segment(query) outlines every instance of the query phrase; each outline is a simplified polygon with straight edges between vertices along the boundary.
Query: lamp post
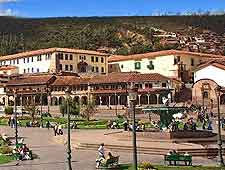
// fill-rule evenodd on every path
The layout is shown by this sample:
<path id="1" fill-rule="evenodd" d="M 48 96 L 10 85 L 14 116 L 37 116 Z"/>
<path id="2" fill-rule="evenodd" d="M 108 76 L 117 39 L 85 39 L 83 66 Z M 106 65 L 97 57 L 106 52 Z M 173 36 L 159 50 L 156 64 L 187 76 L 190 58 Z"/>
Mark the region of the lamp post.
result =
<path id="1" fill-rule="evenodd" d="M 117 117 L 117 106 L 118 102 L 116 92 L 115 93 L 115 113 Z"/>
<path id="2" fill-rule="evenodd" d="M 65 92 L 66 96 L 66 100 L 67 106 L 66 104 L 67 119 L 67 125 L 68 133 L 67 138 L 68 136 L 67 141 L 67 154 L 68 166 L 68 170 L 72 170 L 71 161 L 71 148 L 70 139 L 71 141 L 70 136 L 70 113 L 69 100 L 71 92 L 70 88 L 67 88 Z"/>
<path id="3" fill-rule="evenodd" d="M 133 134 L 133 169 L 136 170 L 137 170 L 137 153 L 136 138 L 136 132 L 135 117 L 135 106 L 137 98 L 137 94 L 138 88 L 137 88 L 132 85 L 131 86 L 129 94 L 130 106 L 130 107 L 133 112 L 133 128 L 132 126 Z"/>
<path id="4" fill-rule="evenodd" d="M 224 162 L 222 152 L 222 145 L 221 130 L 221 126 L 220 111 L 220 95 L 221 87 L 219 86 L 218 85 L 215 89 L 215 91 L 217 99 L 217 103 L 218 117 L 218 140 L 217 138 L 218 146 L 218 154 L 219 158 L 218 163 L 220 166 L 224 166 Z"/>
<path id="5" fill-rule="evenodd" d="M 41 129 L 43 126 L 43 121 L 42 110 L 43 100 L 43 96 L 42 87 L 41 89 L 41 98 L 40 96 L 41 100 L 41 105 L 40 109 L 41 119 Z"/>
<path id="6" fill-rule="evenodd" d="M 48 86 L 47 90 L 47 94 L 48 98 L 47 96 L 48 100 L 48 106 L 47 111 L 49 115 L 50 113 L 49 114 L 50 110 L 50 106 L 51 98 L 50 93 L 51 95 L 51 90 Z"/>
<path id="7" fill-rule="evenodd" d="M 16 100 L 17 96 L 17 92 L 15 89 L 14 94 L 14 108 L 15 122 L 15 133 L 16 147 L 18 143 L 18 132 L 17 119 L 17 111 Z"/>

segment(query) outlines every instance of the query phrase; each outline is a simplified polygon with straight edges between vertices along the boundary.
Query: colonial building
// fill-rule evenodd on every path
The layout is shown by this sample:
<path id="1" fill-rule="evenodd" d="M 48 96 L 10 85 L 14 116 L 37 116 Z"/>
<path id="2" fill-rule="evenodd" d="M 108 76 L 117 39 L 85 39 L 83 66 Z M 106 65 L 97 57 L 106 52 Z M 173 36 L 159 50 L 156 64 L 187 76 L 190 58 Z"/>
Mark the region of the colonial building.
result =
<path id="1" fill-rule="evenodd" d="M 203 105 L 212 106 L 217 103 L 217 97 L 215 89 L 218 85 L 222 87 L 220 94 L 220 104 L 225 104 L 225 78 L 224 80 L 225 74 L 225 61 L 220 59 L 219 60 L 217 59 L 218 60 L 213 60 L 206 62 L 198 67 L 196 68 L 194 78 L 195 82 L 192 89 L 192 99 L 194 103 Z"/>
<path id="2" fill-rule="evenodd" d="M 108 73 L 108 54 L 102 53 L 96 51 L 82 50 L 77 49 L 59 48 L 51 48 L 45 49 L 38 50 L 19 53 L 11 55 L 4 56 L 0 56 L 0 66 L 4 66 L 8 65 L 18 67 L 18 74 L 31 73 L 56 73 L 62 71 L 66 72 L 81 73 L 99 73 L 104 74 Z"/>
<path id="3" fill-rule="evenodd" d="M 114 56 L 110 56 L 109 60 L 109 72 L 125 72 L 136 71 L 142 73 L 158 73 L 167 77 L 174 78 L 180 80 L 185 83 L 193 83 L 194 73 L 195 68 L 200 64 L 210 59 L 219 58 L 225 57 L 224 56 L 208 54 L 188 52 L 187 51 L 169 50 L 165 50 L 167 51 L 162 51 L 140 54 L 124 56 L 120 56 L 116 55 Z"/>
<path id="4" fill-rule="evenodd" d="M 65 89 L 70 86 L 71 92 L 71 96 L 74 101 L 81 104 L 87 104 L 88 100 L 93 100 L 99 108 L 111 109 L 114 108 L 126 108 L 129 104 L 128 92 L 132 83 L 138 88 L 138 98 L 137 103 L 139 106 L 155 104 L 162 104 L 163 97 L 168 98 L 173 90 L 171 87 L 171 79 L 156 73 L 148 74 L 143 74 L 131 72 L 129 73 L 111 73 L 107 75 L 97 75 L 87 78 L 82 78 L 75 74 L 66 74 L 62 73 L 58 74 L 42 74 L 24 75 L 9 81 L 6 87 L 7 98 L 4 99 L 6 104 L 13 105 L 14 101 L 14 94 L 17 93 L 16 103 L 18 107 L 22 107 L 28 104 L 34 104 L 38 106 L 42 104 L 45 111 L 49 110 L 54 113 L 59 112 L 59 106 L 65 99 Z"/>

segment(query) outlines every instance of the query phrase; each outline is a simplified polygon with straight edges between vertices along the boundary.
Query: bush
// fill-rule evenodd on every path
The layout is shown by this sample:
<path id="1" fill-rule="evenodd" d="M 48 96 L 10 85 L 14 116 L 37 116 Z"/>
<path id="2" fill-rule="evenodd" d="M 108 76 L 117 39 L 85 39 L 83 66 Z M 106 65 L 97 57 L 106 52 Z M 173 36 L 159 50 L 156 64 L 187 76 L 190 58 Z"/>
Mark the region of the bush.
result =
<path id="1" fill-rule="evenodd" d="M 154 170 L 155 169 L 152 165 L 151 163 L 147 162 L 142 162 L 139 166 L 140 170 Z"/>
<path id="2" fill-rule="evenodd" d="M 0 149 L 0 153 L 3 154 L 11 154 L 12 152 L 12 148 L 11 148 L 8 146 L 1 146 Z"/>
<path id="3" fill-rule="evenodd" d="M 13 108 L 9 106 L 5 107 L 5 113 L 6 115 L 10 115 L 13 114 Z"/>

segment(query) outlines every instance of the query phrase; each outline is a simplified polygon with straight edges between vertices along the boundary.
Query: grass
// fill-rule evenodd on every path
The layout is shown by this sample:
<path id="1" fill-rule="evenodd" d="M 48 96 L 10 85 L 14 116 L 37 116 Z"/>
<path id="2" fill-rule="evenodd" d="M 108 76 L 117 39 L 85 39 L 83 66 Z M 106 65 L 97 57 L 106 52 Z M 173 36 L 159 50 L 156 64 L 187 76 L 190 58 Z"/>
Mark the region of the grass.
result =
<path id="1" fill-rule="evenodd" d="M 225 170 L 225 166 L 224 168 L 213 166 L 168 166 L 158 165 L 153 166 L 158 170 Z M 126 164 L 122 164 L 121 166 L 120 164 L 120 170 L 133 170 L 131 165 Z"/>
<path id="2" fill-rule="evenodd" d="M 13 159 L 13 157 L 11 156 L 0 155 L 0 164 L 3 164 L 11 162 Z"/>

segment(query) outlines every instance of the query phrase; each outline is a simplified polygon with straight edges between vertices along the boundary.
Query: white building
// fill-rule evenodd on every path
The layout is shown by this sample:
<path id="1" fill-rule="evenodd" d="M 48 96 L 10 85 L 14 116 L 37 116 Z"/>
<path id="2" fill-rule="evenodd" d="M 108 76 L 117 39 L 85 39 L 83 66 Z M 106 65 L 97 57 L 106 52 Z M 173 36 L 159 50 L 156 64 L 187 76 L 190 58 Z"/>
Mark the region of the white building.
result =
<path id="1" fill-rule="evenodd" d="M 136 71 L 142 73 L 142 74 L 147 73 L 158 73 L 167 77 L 174 78 L 180 80 L 184 82 L 193 82 L 193 78 L 194 74 L 193 70 L 201 63 L 210 59 L 215 58 L 219 58 L 223 57 L 219 55 L 206 54 L 174 50 L 167 50 L 163 51 L 153 52 L 148 53 L 140 54 L 125 56 L 120 55 L 110 56 L 108 61 L 109 63 L 109 72 L 129 72 Z"/>
<path id="2" fill-rule="evenodd" d="M 4 66 L 9 65 L 18 67 L 18 74 L 29 73 L 34 73 L 43 72 L 41 73 L 50 72 L 58 72 L 63 71 L 67 72 L 84 73 L 91 72 L 105 74 L 108 72 L 108 54 L 102 53 L 96 51 L 82 50 L 77 49 L 59 48 L 51 48 L 47 49 L 42 49 L 38 50 L 19 53 L 11 55 L 4 56 L 0 56 L 0 66 Z"/>
<path id="3" fill-rule="evenodd" d="M 223 87 L 225 87 L 225 60 L 214 60 L 201 65 L 195 70 L 194 77 L 194 82 L 205 79 L 209 79 L 214 81 L 219 85 Z"/>

